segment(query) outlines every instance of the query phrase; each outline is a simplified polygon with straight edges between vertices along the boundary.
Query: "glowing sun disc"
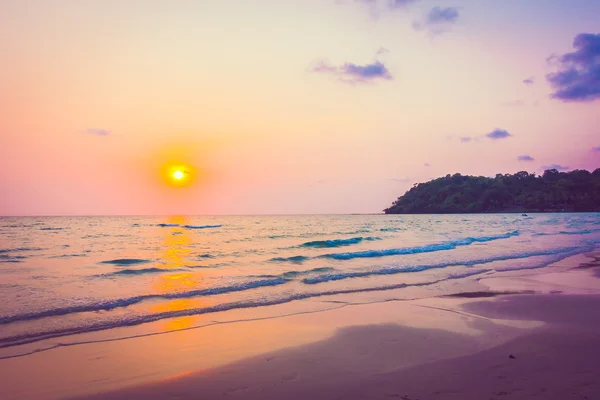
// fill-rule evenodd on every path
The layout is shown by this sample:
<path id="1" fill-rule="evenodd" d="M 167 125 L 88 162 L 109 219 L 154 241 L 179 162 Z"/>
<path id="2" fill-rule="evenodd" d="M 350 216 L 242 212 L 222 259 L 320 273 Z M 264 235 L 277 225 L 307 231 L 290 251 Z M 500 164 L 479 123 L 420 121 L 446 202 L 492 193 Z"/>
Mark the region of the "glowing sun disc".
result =
<path id="1" fill-rule="evenodd" d="M 180 180 L 184 178 L 184 172 L 183 172 L 180 170 L 176 170 L 173 174 L 173 178 L 177 180 Z"/>
<path id="2" fill-rule="evenodd" d="M 180 162 L 176 163 L 165 163 L 160 171 L 160 175 L 164 183 L 169 186 L 176 187 L 186 187 L 194 184 L 196 177 L 196 172 L 195 168 L 188 164 L 184 164 Z"/>

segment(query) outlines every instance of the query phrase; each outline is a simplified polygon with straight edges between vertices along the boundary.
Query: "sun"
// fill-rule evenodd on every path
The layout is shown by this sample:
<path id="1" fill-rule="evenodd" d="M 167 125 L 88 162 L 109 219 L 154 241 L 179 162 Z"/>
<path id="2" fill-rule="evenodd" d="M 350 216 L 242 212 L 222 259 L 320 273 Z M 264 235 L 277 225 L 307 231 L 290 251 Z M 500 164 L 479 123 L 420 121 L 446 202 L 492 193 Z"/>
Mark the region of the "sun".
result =
<path id="1" fill-rule="evenodd" d="M 196 176 L 196 169 L 189 164 L 185 164 L 180 162 L 174 162 L 163 165 L 160 175 L 162 176 L 164 183 L 169 186 L 176 187 L 186 187 L 191 185 L 194 183 Z"/>
<path id="2" fill-rule="evenodd" d="M 184 172 L 180 170 L 177 170 L 173 172 L 173 178 L 177 180 L 182 180 L 185 176 Z"/>

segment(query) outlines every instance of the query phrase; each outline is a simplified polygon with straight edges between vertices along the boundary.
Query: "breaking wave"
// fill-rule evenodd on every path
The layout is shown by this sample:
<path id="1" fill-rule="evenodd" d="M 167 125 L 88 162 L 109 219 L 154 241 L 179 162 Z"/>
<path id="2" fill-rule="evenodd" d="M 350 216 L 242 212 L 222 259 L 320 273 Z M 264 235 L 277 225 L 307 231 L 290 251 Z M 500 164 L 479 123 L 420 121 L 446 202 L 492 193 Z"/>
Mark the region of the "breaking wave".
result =
<path id="1" fill-rule="evenodd" d="M 119 266 L 137 265 L 142 264 L 150 263 L 151 261 L 150 260 L 140 259 L 113 259 L 115 260 L 110 260 L 99 262 L 102 264 L 109 264 Z"/>
<path id="2" fill-rule="evenodd" d="M 480 243 L 503 239 L 507 239 L 519 235 L 518 230 L 504 234 L 492 236 L 471 237 L 435 244 L 404 248 L 362 251 L 358 252 L 336 253 L 320 256 L 324 258 L 331 258 L 337 260 L 348 260 L 358 258 L 366 258 L 413 254 L 421 253 L 425 253 L 455 249 L 457 247 L 470 245 L 474 243 Z"/>
<path id="3" fill-rule="evenodd" d="M 353 237 L 355 238 L 343 239 L 336 239 L 313 241 L 303 243 L 300 247 L 326 248 L 333 248 L 338 247 L 347 246 L 360 243 L 364 241 L 371 241 L 380 240 L 380 238 L 372 237 Z"/>

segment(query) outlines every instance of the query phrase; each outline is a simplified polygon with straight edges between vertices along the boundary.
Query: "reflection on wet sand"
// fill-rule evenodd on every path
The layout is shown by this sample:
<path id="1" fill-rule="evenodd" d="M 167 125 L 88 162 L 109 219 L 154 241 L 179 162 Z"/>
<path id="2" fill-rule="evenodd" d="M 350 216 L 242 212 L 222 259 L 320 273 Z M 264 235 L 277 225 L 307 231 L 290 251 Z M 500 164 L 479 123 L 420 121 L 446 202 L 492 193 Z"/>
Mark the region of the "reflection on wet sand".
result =
<path id="1" fill-rule="evenodd" d="M 190 247 L 192 243 L 187 230 L 181 227 L 187 223 L 186 217 L 180 216 L 169 217 L 168 223 L 177 225 L 169 230 L 165 230 L 163 246 L 156 257 L 163 261 L 162 269 L 179 271 L 186 267 L 186 260 L 192 251 Z M 203 288 L 203 274 L 199 272 L 176 272 L 157 276 L 152 285 L 154 292 L 163 294 L 167 293 L 184 292 Z M 161 313 L 209 306 L 210 302 L 203 298 L 194 298 L 192 299 L 175 299 L 150 305 L 149 310 L 153 313 Z M 163 320 L 162 326 L 165 331 L 186 328 L 197 324 L 203 319 L 203 315 L 196 315 Z"/>

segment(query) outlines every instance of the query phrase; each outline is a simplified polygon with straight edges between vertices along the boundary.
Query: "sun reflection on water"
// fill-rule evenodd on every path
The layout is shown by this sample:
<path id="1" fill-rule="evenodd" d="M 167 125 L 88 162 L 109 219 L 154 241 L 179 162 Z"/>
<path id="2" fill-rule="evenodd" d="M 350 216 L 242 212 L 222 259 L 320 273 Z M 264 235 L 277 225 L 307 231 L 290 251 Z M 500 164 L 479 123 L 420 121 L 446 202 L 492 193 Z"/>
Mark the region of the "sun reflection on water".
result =
<path id="1" fill-rule="evenodd" d="M 155 293 L 175 293 L 201 289 L 204 285 L 202 272 L 182 272 L 187 266 L 187 260 L 192 251 L 191 247 L 192 241 L 186 229 L 181 227 L 187 223 L 186 217 L 180 216 L 169 217 L 168 223 L 178 225 L 164 231 L 164 243 L 157 257 L 163 261 L 162 269 L 174 271 L 171 273 L 158 276 L 152 284 Z M 149 306 L 151 313 L 159 313 L 204 307 L 208 306 L 209 302 L 203 298 L 192 298 L 188 299 L 175 299 L 154 304 Z M 162 325 L 165 331 L 187 328 L 197 324 L 201 320 L 201 316 L 188 316 L 163 320 Z"/>

